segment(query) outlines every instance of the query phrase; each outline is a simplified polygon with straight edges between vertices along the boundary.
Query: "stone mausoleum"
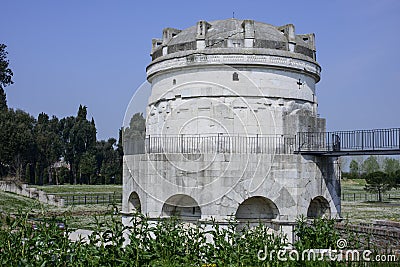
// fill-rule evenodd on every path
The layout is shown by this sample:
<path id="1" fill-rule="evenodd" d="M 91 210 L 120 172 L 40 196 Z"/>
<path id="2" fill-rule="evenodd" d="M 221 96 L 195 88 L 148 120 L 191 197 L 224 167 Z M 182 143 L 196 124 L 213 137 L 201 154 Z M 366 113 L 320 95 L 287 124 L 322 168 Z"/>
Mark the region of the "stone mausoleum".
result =
<path id="1" fill-rule="evenodd" d="M 171 216 L 180 216 L 182 220 L 206 222 L 213 218 L 222 223 L 233 216 L 241 223 L 262 221 L 272 228 L 289 233 L 296 218 L 301 215 L 311 218 L 322 216 L 335 218 L 340 217 L 340 188 L 337 158 L 297 154 L 295 148 L 302 145 L 295 141 L 299 132 L 325 132 L 325 119 L 318 117 L 317 108 L 316 85 L 320 79 L 320 67 L 316 60 L 315 34 L 296 34 L 294 25 L 275 26 L 252 20 L 233 19 L 212 21 L 198 21 L 196 25 L 183 30 L 165 27 L 161 39 L 152 39 L 151 62 L 147 67 L 147 79 L 151 86 L 151 92 L 146 111 L 146 136 L 144 140 L 125 138 L 124 148 L 123 197 L 123 221 L 128 225 L 131 213 L 139 211 L 154 219 Z"/>

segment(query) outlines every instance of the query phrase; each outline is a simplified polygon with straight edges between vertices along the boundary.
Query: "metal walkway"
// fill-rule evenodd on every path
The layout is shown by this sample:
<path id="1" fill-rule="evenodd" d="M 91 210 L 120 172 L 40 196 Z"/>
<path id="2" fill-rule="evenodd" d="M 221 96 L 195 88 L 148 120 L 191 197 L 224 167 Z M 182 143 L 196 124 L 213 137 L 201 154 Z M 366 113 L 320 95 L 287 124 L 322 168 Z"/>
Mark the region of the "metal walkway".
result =
<path id="1" fill-rule="evenodd" d="M 296 135 L 296 147 L 294 153 L 306 155 L 336 156 L 357 155 L 393 155 L 400 154 L 400 128 L 394 128 L 392 129 L 385 129 L 363 130 L 347 131 L 325 132 L 301 132 Z"/>

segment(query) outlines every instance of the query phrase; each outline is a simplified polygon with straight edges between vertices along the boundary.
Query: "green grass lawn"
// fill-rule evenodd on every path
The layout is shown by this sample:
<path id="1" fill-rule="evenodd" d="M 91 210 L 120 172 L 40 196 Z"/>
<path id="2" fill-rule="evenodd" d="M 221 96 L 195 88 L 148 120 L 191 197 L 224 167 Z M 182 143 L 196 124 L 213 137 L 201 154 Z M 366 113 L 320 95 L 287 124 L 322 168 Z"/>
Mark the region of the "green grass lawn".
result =
<path id="1" fill-rule="evenodd" d="M 70 228 L 79 229 L 77 228 L 92 229 L 96 226 L 95 215 L 102 222 L 107 221 L 110 217 L 109 213 L 112 211 L 113 207 L 106 205 L 97 205 L 93 204 L 89 205 L 79 205 L 60 207 L 53 206 L 40 203 L 36 200 L 21 196 L 11 193 L 0 191 L 0 212 L 4 214 L 19 215 L 27 215 L 33 220 L 37 217 L 48 216 L 63 217 L 68 218 L 68 223 Z M 117 206 L 118 210 L 122 209 L 120 202 Z"/>
<path id="2" fill-rule="evenodd" d="M 376 220 L 388 220 L 400 222 L 400 201 L 384 202 L 371 202 L 349 201 L 342 201 L 342 217 L 352 223 L 370 223 Z"/>
<path id="3" fill-rule="evenodd" d="M 362 193 L 366 193 L 366 191 L 364 189 L 364 187 L 366 183 L 364 179 L 343 179 L 341 180 L 342 194 Z"/>
<path id="4" fill-rule="evenodd" d="M 31 209 L 40 209 L 41 205 L 40 203 L 29 198 L 17 195 L 17 194 L 2 192 L 4 191 L 0 191 L 0 209 L 2 212 L 16 214 L 20 211 L 24 213 Z"/>
<path id="5" fill-rule="evenodd" d="M 372 222 L 375 220 L 387 220 L 400 221 L 400 199 L 392 199 L 388 200 L 387 197 L 384 202 L 381 203 L 373 201 L 364 201 L 364 197 L 360 198 L 358 196 L 360 195 L 371 194 L 364 190 L 365 183 L 366 183 L 364 179 L 344 179 L 341 181 L 342 191 L 342 195 L 348 195 L 357 194 L 357 201 L 342 201 L 342 218 L 350 220 L 348 221 L 356 223 L 365 222 Z M 400 190 L 393 189 L 385 194 L 386 195 L 390 194 L 392 196 L 396 197 L 400 197 Z"/>
<path id="6" fill-rule="evenodd" d="M 122 185 L 51 185 L 47 186 L 32 186 L 47 193 L 52 194 L 63 196 L 63 195 L 94 194 L 100 195 L 103 194 L 122 194 Z"/>

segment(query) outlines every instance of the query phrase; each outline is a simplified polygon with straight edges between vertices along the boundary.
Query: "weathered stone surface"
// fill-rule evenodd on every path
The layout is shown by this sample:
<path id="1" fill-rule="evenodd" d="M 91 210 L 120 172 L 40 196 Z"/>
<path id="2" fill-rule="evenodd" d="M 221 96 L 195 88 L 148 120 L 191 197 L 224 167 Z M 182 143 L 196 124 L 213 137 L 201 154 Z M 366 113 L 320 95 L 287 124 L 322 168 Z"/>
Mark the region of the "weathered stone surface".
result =
<path id="1" fill-rule="evenodd" d="M 269 225 L 281 225 L 283 231 L 289 233 L 293 223 L 299 215 L 340 217 L 340 188 L 334 159 L 298 155 L 293 153 L 297 145 L 296 132 L 325 132 L 325 120 L 317 115 L 316 84 L 320 78 L 320 68 L 315 59 L 314 34 L 296 35 L 292 24 L 277 27 L 249 20 L 242 21 L 236 19 L 212 22 L 199 21 L 196 26 L 184 30 L 166 29 L 162 43 L 158 40 L 153 41 L 153 60 L 147 68 L 148 81 L 152 84 L 152 93 L 148 102 L 146 121 L 146 133 L 151 137 L 160 137 L 163 143 L 149 143 L 150 153 L 124 156 L 124 180 L 123 201 L 124 223 L 128 222 L 129 214 L 135 208 L 152 217 L 169 216 L 178 210 L 187 220 L 195 218 L 205 221 L 213 216 L 222 222 L 234 214 L 241 220 L 259 219 L 268 220 Z M 193 204 L 192 215 L 187 207 L 182 208 L 182 199 Z M 163 54 L 156 52 L 166 48 Z M 188 135 L 192 139 L 183 139 Z"/>

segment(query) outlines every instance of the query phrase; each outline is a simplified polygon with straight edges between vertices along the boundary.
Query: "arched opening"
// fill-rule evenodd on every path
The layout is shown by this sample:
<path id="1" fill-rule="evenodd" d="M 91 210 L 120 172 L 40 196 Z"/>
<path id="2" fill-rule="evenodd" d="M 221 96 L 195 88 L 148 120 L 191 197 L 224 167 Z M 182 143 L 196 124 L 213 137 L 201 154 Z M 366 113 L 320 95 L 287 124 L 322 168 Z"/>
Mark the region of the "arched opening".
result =
<path id="1" fill-rule="evenodd" d="M 307 217 L 310 218 L 317 218 L 321 217 L 326 218 L 330 218 L 331 213 L 329 204 L 327 200 L 323 197 L 322 196 L 318 196 L 311 200 L 307 213 Z"/>
<path id="2" fill-rule="evenodd" d="M 141 212 L 141 206 L 140 199 L 137 193 L 136 192 L 132 192 L 129 198 L 128 202 L 129 212 L 135 212 L 133 211 Z"/>
<path id="3" fill-rule="evenodd" d="M 201 218 L 201 210 L 197 202 L 191 197 L 187 195 L 180 194 L 170 197 L 164 204 L 162 210 L 162 216 L 174 216 L 179 217 L 183 219 L 190 220 L 197 220 Z"/>
<path id="4" fill-rule="evenodd" d="M 255 196 L 247 199 L 240 204 L 238 208 L 235 216 L 238 221 L 264 220 L 269 220 L 277 218 L 279 214 L 279 211 L 277 207 L 274 202 L 264 197 L 259 196 Z"/>

